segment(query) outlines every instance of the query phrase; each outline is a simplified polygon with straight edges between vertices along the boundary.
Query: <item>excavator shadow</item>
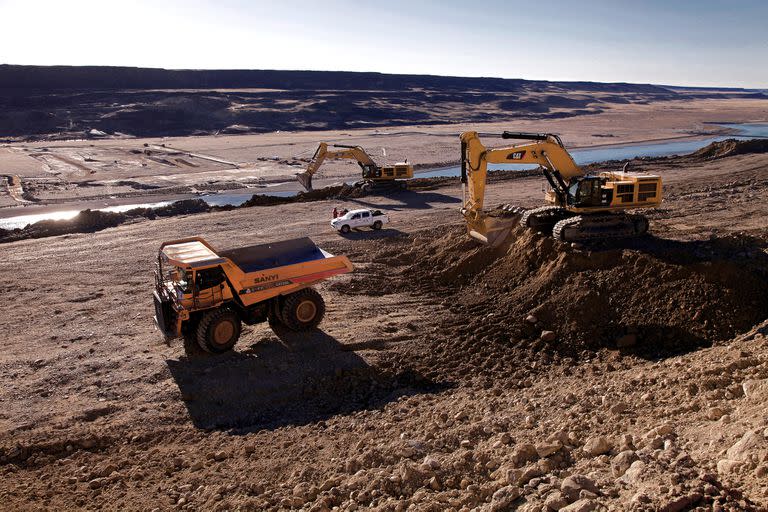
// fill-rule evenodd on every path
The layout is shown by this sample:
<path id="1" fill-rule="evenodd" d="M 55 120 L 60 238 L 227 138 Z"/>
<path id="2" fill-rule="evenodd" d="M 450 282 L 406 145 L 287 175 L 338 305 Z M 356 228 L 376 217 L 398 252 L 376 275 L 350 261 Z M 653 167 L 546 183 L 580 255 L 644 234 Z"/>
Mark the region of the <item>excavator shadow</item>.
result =
<path id="1" fill-rule="evenodd" d="M 678 265 L 692 264 L 706 261 L 728 259 L 744 259 L 752 264 L 768 264 L 768 254 L 764 253 L 768 245 L 768 241 L 748 235 L 714 237 L 704 240 L 679 240 L 663 238 L 650 234 L 641 237 L 603 241 L 598 243 L 586 244 L 590 249 L 598 251 L 619 250 L 627 249 L 645 253 L 659 260 Z"/>
<path id="2" fill-rule="evenodd" d="M 420 192 L 407 190 L 403 190 L 389 195 L 378 196 L 393 201 L 388 203 L 375 202 L 371 202 L 358 198 L 349 198 L 348 201 L 356 203 L 364 207 L 376 209 L 384 209 L 394 211 L 416 209 L 432 209 L 434 204 L 454 204 L 461 203 L 461 199 L 456 197 L 434 192 Z"/>
<path id="3" fill-rule="evenodd" d="M 166 361 L 171 374 L 177 385 L 192 422 L 197 428 L 229 430 L 235 433 L 245 433 L 261 429 L 272 429 L 288 425 L 299 425 L 320 421 L 335 415 L 380 407 L 400 396 L 436 392 L 445 388 L 446 384 L 436 384 L 417 374 L 406 371 L 395 375 L 382 373 L 333 337 L 321 330 L 297 333 L 279 329 L 280 333 L 265 337 L 248 347 L 246 340 L 240 340 L 239 350 L 219 355 L 203 354 L 190 350 L 184 358 Z"/>
<path id="4" fill-rule="evenodd" d="M 682 355 L 712 346 L 712 342 L 683 328 L 665 325 L 642 325 L 637 327 L 641 341 L 633 347 L 620 349 L 623 354 L 635 356 L 650 361 L 660 361 L 668 358 Z"/>

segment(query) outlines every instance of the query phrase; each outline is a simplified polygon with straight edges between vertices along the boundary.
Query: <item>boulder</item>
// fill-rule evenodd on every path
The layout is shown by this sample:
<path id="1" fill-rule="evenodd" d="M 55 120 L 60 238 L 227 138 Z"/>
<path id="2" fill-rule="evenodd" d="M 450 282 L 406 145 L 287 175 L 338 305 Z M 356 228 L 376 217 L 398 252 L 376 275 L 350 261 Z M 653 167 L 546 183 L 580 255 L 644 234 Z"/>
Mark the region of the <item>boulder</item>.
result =
<path id="1" fill-rule="evenodd" d="M 584 489 L 599 495 L 599 491 L 594 481 L 585 475 L 579 474 L 575 474 L 565 478 L 561 484 L 560 489 L 569 499 L 569 501 L 573 501 L 579 498 L 580 491 Z"/>
<path id="2" fill-rule="evenodd" d="M 765 402 L 768 401 L 768 379 L 764 379 L 760 380 L 747 380 L 742 383 L 742 387 L 744 395 L 747 399 L 752 400 Z"/>
<path id="3" fill-rule="evenodd" d="M 513 451 L 511 456 L 513 463 L 519 466 L 528 462 L 536 460 L 538 457 L 538 453 L 535 446 L 531 444 L 527 443 L 523 443 L 516 446 Z"/>
<path id="4" fill-rule="evenodd" d="M 500 512 L 510 510 L 513 502 L 519 498 L 521 494 L 520 489 L 516 486 L 509 485 L 499 489 L 493 494 L 490 505 L 490 510 L 494 512 Z"/>
<path id="5" fill-rule="evenodd" d="M 535 447 L 537 453 L 539 457 L 547 457 L 557 452 L 562 447 L 562 443 L 558 440 L 550 442 L 544 442 L 536 444 Z"/>
<path id="6" fill-rule="evenodd" d="M 625 474 L 625 473 L 638 458 L 635 452 L 631 450 L 626 450 L 619 453 L 611 462 L 612 472 L 614 476 L 619 477 Z"/>
<path id="7" fill-rule="evenodd" d="M 540 339 L 545 342 L 550 342 L 554 341 L 557 337 L 555 332 L 547 330 L 543 330 L 540 336 Z"/>
<path id="8" fill-rule="evenodd" d="M 561 508 L 559 512 L 591 512 L 596 509 L 597 503 L 591 499 L 579 499 L 579 500 L 563 508 Z"/>
<path id="9" fill-rule="evenodd" d="M 611 450 L 611 445 L 609 441 L 603 436 L 597 436 L 588 439 L 584 445 L 583 450 L 589 455 L 595 457 L 607 453 Z"/>

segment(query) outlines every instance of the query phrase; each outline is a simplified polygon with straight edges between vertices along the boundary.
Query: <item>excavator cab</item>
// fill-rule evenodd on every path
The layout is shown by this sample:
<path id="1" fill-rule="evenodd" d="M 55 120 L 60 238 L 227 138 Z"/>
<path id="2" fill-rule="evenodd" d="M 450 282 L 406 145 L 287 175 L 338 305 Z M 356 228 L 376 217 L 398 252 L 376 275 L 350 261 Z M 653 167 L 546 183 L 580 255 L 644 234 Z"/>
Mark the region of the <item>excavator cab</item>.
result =
<path id="1" fill-rule="evenodd" d="M 362 170 L 362 175 L 363 179 L 374 179 L 381 178 L 381 169 L 375 165 L 371 165 L 360 163 Z"/>
<path id="2" fill-rule="evenodd" d="M 568 190 L 567 204 L 571 206 L 586 208 L 604 206 L 610 204 L 611 199 L 610 196 L 612 191 L 605 188 L 606 178 L 598 176 L 586 176 L 581 178 L 576 178 L 572 180 Z"/>

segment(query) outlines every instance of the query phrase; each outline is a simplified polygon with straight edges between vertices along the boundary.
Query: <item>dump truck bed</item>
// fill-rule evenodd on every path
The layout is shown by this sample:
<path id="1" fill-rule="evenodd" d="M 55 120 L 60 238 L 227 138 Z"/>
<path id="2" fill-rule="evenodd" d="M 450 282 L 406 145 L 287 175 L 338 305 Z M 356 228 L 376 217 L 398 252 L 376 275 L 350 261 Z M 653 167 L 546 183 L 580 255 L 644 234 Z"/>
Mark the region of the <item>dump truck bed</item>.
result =
<path id="1" fill-rule="evenodd" d="M 254 245 L 220 252 L 221 257 L 227 258 L 240 268 L 245 273 L 256 272 L 269 269 L 324 259 L 332 256 L 315 245 L 310 238 L 301 238 L 271 243 Z"/>
<path id="2" fill-rule="evenodd" d="M 173 265 L 189 271 L 201 272 L 209 268 L 220 267 L 225 273 L 233 295 L 246 307 L 279 295 L 289 294 L 333 276 L 349 272 L 354 268 L 346 256 L 336 256 L 320 249 L 309 237 L 254 245 L 222 251 L 217 250 L 202 238 L 195 237 L 167 242 L 161 246 L 160 263 Z M 192 299 L 198 308 L 202 302 L 202 295 L 195 295 Z M 173 286 L 167 283 L 165 287 Z"/>

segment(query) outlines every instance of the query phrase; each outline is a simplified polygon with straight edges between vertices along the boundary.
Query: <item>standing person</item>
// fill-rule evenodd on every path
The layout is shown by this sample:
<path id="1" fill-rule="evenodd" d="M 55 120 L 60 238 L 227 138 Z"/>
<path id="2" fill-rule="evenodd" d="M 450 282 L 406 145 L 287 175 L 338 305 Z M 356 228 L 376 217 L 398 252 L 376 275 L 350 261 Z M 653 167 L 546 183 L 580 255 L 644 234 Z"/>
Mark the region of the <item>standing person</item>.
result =
<path id="1" fill-rule="evenodd" d="M 338 211 L 336 207 L 334 207 L 332 213 L 332 215 L 334 219 L 338 217 Z"/>

